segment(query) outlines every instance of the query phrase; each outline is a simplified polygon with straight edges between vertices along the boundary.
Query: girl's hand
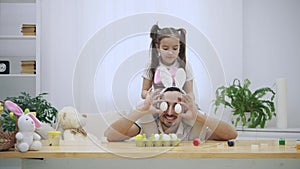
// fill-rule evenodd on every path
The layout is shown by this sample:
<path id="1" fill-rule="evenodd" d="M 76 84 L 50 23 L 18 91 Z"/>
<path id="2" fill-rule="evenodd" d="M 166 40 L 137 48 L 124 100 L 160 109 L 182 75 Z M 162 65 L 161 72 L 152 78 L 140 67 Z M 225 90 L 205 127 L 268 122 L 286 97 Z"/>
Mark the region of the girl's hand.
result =
<path id="1" fill-rule="evenodd" d="M 198 112 L 198 109 L 193 98 L 193 96 L 189 95 L 182 95 L 182 101 L 179 103 L 185 108 L 184 111 L 180 114 L 179 115 L 183 118 L 189 120 L 195 120 L 197 116 Z"/>

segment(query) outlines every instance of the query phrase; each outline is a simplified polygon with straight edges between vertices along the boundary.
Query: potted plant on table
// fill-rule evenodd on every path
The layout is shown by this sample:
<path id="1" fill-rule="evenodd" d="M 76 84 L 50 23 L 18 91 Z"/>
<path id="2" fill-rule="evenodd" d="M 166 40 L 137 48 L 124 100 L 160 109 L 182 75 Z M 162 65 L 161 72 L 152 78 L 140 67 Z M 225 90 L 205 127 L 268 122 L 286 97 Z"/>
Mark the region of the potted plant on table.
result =
<path id="1" fill-rule="evenodd" d="M 7 97 L 5 100 L 0 103 L 0 109 L 3 111 L 0 111 L 1 116 L 0 117 L 0 137 L 3 140 L 11 139 L 12 142 L 16 141 L 12 138 L 17 131 L 17 124 L 16 119 L 9 110 L 5 108 L 4 103 L 4 101 L 9 100 L 17 104 L 24 112 L 26 109 L 31 112 L 36 112 L 36 116 L 41 122 L 45 123 L 52 124 L 56 121 L 57 109 L 51 105 L 51 103 L 47 101 L 44 97 L 48 93 L 42 93 L 34 97 L 31 97 L 28 93 L 24 92 L 21 92 L 21 95 L 14 97 Z"/>
<path id="2" fill-rule="evenodd" d="M 222 104 L 225 108 L 230 107 L 233 113 L 233 117 L 237 117 L 232 122 L 236 127 L 239 122 L 241 122 L 243 127 L 246 126 L 250 128 L 255 128 L 259 126 L 264 129 L 266 121 L 271 120 L 273 116 L 276 116 L 275 110 L 274 103 L 275 92 L 271 88 L 267 87 L 260 88 L 255 90 L 256 91 L 251 91 L 249 87 L 251 83 L 249 79 L 245 79 L 242 85 L 239 79 L 234 79 L 231 85 L 227 86 L 222 86 L 216 89 L 216 98 L 214 101 L 215 109 L 215 113 L 219 109 Z"/>

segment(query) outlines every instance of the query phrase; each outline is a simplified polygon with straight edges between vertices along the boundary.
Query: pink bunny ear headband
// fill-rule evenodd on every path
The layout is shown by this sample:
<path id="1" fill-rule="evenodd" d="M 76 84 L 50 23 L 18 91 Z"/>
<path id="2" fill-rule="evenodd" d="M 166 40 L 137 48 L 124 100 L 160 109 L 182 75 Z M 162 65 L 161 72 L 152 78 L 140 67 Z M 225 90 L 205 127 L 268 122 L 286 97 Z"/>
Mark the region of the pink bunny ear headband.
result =
<path id="1" fill-rule="evenodd" d="M 186 79 L 186 74 L 184 69 L 182 68 L 176 68 L 174 67 L 169 70 L 166 67 L 162 66 L 161 66 L 157 68 L 157 69 L 154 76 L 154 83 L 157 84 L 161 82 L 164 86 L 166 88 L 162 90 L 162 94 L 166 90 L 171 87 L 175 87 L 179 89 L 181 92 L 185 94 L 185 92 L 182 88 L 185 83 Z M 160 105 L 160 109 L 165 112 L 168 108 L 168 106 L 167 102 L 162 102 Z M 177 103 L 174 108 L 176 113 L 181 113 L 182 109 L 181 105 Z"/>
<path id="2" fill-rule="evenodd" d="M 24 113 L 22 109 L 16 104 L 14 102 L 7 100 L 9 101 L 5 101 L 5 105 L 7 108 L 9 110 L 15 114 L 15 115 L 19 116 L 24 115 Z M 36 127 L 40 127 L 41 125 L 40 121 L 31 113 L 28 113 L 29 117 L 34 121 Z"/>

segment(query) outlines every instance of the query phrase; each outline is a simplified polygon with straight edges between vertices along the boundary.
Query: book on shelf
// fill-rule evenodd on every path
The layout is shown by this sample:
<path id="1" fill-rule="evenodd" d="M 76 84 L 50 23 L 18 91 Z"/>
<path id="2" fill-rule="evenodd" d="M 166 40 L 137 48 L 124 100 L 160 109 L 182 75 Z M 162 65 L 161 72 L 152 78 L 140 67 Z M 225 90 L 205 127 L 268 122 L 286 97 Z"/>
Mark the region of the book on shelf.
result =
<path id="1" fill-rule="evenodd" d="M 36 67 L 36 65 L 34 64 L 21 64 L 21 68 L 24 69 L 35 69 Z"/>
<path id="2" fill-rule="evenodd" d="M 35 36 L 37 34 L 35 32 L 31 33 L 26 33 L 28 32 L 24 33 L 23 31 L 23 36 Z"/>
<path id="3" fill-rule="evenodd" d="M 21 74 L 35 74 L 36 73 L 36 69 L 34 68 L 23 68 L 22 66 L 21 70 Z"/>
<path id="4" fill-rule="evenodd" d="M 23 36 L 35 36 L 36 34 L 36 25 L 34 24 L 22 24 L 21 32 L 23 33 Z"/>
<path id="5" fill-rule="evenodd" d="M 36 24 L 22 24 L 22 27 L 36 27 Z"/>
<path id="6" fill-rule="evenodd" d="M 24 33 L 36 32 L 36 29 L 34 28 L 22 28 L 21 32 Z"/>
<path id="7" fill-rule="evenodd" d="M 36 74 L 36 71 L 34 70 L 21 70 L 21 74 Z"/>
<path id="8" fill-rule="evenodd" d="M 22 60 L 21 63 L 21 72 L 19 73 L 24 74 L 36 74 L 36 61 L 34 60 Z"/>
<path id="9" fill-rule="evenodd" d="M 21 63 L 21 65 L 27 65 L 30 64 L 28 65 L 36 64 L 36 61 L 34 60 L 22 60 Z"/>
<path id="10" fill-rule="evenodd" d="M 24 71 L 22 70 L 27 71 L 35 71 L 37 69 L 33 68 L 23 68 L 22 66 L 21 70 Z"/>

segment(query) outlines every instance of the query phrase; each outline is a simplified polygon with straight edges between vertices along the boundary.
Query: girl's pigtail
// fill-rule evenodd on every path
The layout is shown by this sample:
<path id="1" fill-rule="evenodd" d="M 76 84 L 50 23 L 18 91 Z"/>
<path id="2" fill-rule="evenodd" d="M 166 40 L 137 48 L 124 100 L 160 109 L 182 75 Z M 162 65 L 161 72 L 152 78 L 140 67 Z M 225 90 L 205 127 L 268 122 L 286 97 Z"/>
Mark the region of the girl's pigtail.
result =
<path id="1" fill-rule="evenodd" d="M 184 62 L 180 64 L 182 64 L 183 68 L 185 68 L 186 62 L 186 30 L 182 28 L 181 28 L 177 30 L 179 35 L 180 41 L 180 46 L 179 57 L 181 61 L 182 61 Z"/>
<path id="2" fill-rule="evenodd" d="M 151 62 L 150 66 L 148 70 L 148 72 L 152 80 L 154 78 L 154 74 L 157 66 L 159 63 L 158 55 L 159 55 L 158 51 L 157 51 L 156 47 L 159 43 L 158 36 L 160 29 L 158 25 L 156 24 L 154 25 L 153 25 L 151 29 L 150 34 L 151 39 L 152 39 L 150 48 L 151 56 Z"/>
<path id="3" fill-rule="evenodd" d="M 152 42 L 152 47 L 155 48 L 155 46 L 153 46 L 154 45 L 157 43 L 158 43 L 158 33 L 160 29 L 158 25 L 156 24 L 152 26 L 150 33 L 150 37 L 152 38 Z"/>

